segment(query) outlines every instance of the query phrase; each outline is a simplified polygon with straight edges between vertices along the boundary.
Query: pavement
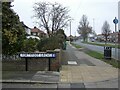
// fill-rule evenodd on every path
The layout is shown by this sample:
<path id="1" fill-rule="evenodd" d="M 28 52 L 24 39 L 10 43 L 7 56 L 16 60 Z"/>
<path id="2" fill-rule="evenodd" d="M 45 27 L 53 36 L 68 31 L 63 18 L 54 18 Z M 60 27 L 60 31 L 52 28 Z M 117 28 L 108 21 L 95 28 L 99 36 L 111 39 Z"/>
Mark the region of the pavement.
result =
<path id="1" fill-rule="evenodd" d="M 68 43 L 67 48 L 63 53 L 64 53 L 62 63 L 62 67 L 60 71 L 61 72 L 46 71 L 28 72 L 19 74 L 21 73 L 19 71 L 18 75 L 16 72 L 15 76 L 9 77 L 6 76 L 2 81 L 3 85 L 4 88 L 13 87 L 18 85 L 18 87 L 22 85 L 30 88 L 31 87 L 40 87 L 44 88 L 45 87 L 49 88 L 50 85 L 53 85 L 50 87 L 59 88 L 118 88 L 118 69 L 113 67 L 110 65 L 104 62 L 94 58 L 86 54 L 81 50 L 83 49 L 77 49 L 70 45 L 72 44 Z M 23 85 L 23 82 L 24 84 L 28 84 L 27 85 Z M 29 83 L 31 85 L 28 85 Z M 7 73 L 9 74 L 8 71 Z M 15 84 L 18 83 L 17 85 Z"/>
<path id="2" fill-rule="evenodd" d="M 10 77 L 5 76 L 7 77 L 3 76 L 4 77 L 5 77 L 2 81 L 2 83 L 27 83 L 32 84 L 36 83 L 47 84 L 55 84 L 59 82 L 59 74 L 60 76 L 59 72 L 47 71 L 39 71 L 35 72 L 34 70 L 34 72 L 30 71 L 25 72 L 19 71 L 12 74 L 15 74 L 13 75 L 9 75 Z M 6 74 L 9 73 L 7 74 L 11 73 L 13 73 L 9 71 L 10 72 L 5 72 Z"/>
<path id="3" fill-rule="evenodd" d="M 79 49 L 79 50 L 75 48 L 69 44 L 67 47 L 67 50 L 64 52 L 68 53 L 65 55 L 69 57 L 68 61 L 66 58 L 66 63 L 62 63 L 65 65 L 62 65 L 62 70 L 60 72 L 60 82 L 63 83 L 74 83 L 81 84 L 81 83 L 85 85 L 86 88 L 118 88 L 118 69 L 113 67 L 110 65 L 100 60 L 94 58 L 88 55 L 83 52 L 82 53 L 82 49 Z M 71 62 L 69 61 L 73 62 L 67 64 L 67 62 Z"/>

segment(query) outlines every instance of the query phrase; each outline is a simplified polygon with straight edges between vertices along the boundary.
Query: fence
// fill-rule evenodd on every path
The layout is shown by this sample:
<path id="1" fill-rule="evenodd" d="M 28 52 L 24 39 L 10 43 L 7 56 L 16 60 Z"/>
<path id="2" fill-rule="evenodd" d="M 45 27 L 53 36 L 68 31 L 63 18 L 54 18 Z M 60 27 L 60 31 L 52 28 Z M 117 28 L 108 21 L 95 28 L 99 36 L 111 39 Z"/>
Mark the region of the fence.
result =
<path id="1" fill-rule="evenodd" d="M 13 60 L 21 60 L 21 59 L 18 54 L 14 55 L 2 55 L 2 60 L 5 60 L 3 61 L 8 60 L 6 61 Z"/>

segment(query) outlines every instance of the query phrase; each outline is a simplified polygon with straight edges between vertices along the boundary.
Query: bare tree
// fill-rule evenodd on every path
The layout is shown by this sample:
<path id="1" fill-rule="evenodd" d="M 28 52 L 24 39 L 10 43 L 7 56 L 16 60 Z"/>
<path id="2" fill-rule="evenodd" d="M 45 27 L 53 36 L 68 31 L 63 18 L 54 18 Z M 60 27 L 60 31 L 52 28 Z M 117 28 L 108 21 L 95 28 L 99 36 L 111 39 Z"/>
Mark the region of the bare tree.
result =
<path id="1" fill-rule="evenodd" d="M 81 21 L 79 23 L 78 30 L 77 30 L 79 34 L 80 34 L 84 41 L 87 41 L 88 37 L 89 34 L 92 33 L 92 28 L 93 27 L 89 26 L 89 21 L 88 23 L 87 16 L 85 15 L 83 15 Z"/>
<path id="2" fill-rule="evenodd" d="M 40 26 L 41 27 L 42 27 L 47 30 L 48 35 L 50 36 L 50 30 L 52 30 L 52 34 L 56 31 L 60 29 L 65 28 L 68 24 L 69 19 L 70 21 L 70 16 L 68 14 L 69 10 L 65 7 L 64 8 L 61 4 L 55 3 L 54 4 L 45 2 L 37 2 L 39 3 L 35 3 L 34 7 L 33 7 L 35 12 L 35 16 L 39 22 L 38 22 Z"/>
<path id="3" fill-rule="evenodd" d="M 108 36 L 110 35 L 110 31 L 111 32 L 109 23 L 106 21 L 105 21 L 102 27 L 102 34 L 105 38 L 105 45 L 107 42 Z"/>

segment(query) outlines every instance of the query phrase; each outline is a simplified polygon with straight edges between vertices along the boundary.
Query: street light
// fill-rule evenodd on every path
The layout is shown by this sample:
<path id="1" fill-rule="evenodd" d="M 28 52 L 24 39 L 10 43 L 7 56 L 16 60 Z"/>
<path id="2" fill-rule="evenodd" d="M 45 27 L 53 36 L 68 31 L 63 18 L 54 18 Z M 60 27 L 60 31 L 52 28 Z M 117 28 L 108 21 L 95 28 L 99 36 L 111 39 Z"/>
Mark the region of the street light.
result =
<path id="1" fill-rule="evenodd" d="M 70 44 L 71 42 L 71 35 L 72 37 L 71 32 L 71 21 L 75 19 L 70 19 Z"/>

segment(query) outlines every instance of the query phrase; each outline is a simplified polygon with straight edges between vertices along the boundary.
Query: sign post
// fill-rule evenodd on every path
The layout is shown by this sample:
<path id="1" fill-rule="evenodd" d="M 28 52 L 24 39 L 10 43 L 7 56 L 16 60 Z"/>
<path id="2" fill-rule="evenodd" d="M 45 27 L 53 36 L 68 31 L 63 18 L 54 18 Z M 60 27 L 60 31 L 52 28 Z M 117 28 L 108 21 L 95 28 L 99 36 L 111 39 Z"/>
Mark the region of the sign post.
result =
<path id="1" fill-rule="evenodd" d="M 29 59 L 25 58 L 26 66 L 26 71 L 28 71 L 28 60 Z"/>
<path id="2" fill-rule="evenodd" d="M 51 58 L 55 58 L 56 56 L 56 54 L 54 53 L 22 53 L 19 55 L 21 58 L 25 58 L 25 63 L 26 67 L 25 70 L 28 71 L 28 58 L 48 58 L 48 62 L 49 66 L 48 64 L 49 69 L 48 69 L 50 72 L 51 68 Z"/>
<path id="3" fill-rule="evenodd" d="M 48 71 L 51 71 L 51 62 L 50 57 L 48 63 L 49 61 L 49 67 Z"/>
<path id="4" fill-rule="evenodd" d="M 115 16 L 115 20 L 114 18 L 113 22 L 115 25 L 115 34 L 117 32 L 117 28 L 118 20 Z M 116 38 L 116 34 L 115 36 L 115 58 L 117 58 L 117 44 L 116 46 L 117 43 Z"/>

